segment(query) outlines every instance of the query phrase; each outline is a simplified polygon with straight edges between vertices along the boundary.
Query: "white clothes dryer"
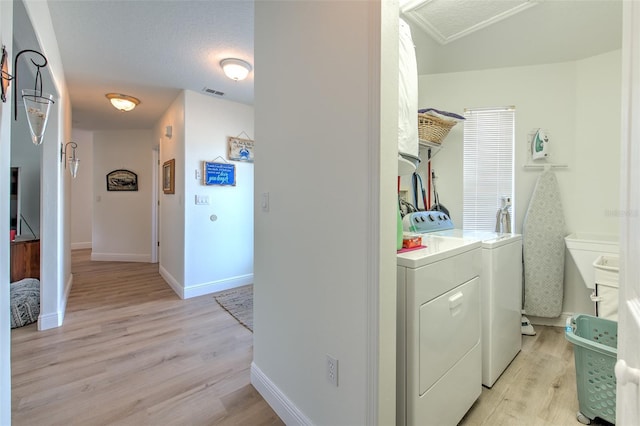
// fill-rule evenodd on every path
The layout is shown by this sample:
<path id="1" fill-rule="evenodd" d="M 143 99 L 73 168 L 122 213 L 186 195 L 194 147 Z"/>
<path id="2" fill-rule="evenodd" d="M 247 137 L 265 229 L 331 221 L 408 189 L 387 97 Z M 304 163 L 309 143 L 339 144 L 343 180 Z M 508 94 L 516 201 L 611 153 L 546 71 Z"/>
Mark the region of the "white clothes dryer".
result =
<path id="1" fill-rule="evenodd" d="M 480 395 L 482 390 L 481 377 L 482 363 L 480 299 L 481 242 L 475 239 L 444 237 L 424 233 L 422 244 L 427 247 L 397 254 L 398 327 L 397 384 L 397 425 L 437 424 L 457 424 Z M 442 220 L 428 212 L 422 212 L 422 216 L 418 218 L 426 227 L 433 226 L 438 230 Z"/>

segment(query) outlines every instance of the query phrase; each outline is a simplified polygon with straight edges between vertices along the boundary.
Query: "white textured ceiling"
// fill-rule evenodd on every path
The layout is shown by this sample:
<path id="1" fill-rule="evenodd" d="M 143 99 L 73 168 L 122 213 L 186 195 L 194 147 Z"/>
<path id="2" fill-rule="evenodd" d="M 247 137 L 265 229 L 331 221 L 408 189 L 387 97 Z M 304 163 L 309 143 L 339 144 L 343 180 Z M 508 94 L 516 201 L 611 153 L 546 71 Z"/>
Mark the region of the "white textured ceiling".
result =
<path id="1" fill-rule="evenodd" d="M 49 0 L 49 6 L 73 106 L 73 127 L 87 130 L 151 128 L 183 88 L 200 92 L 206 87 L 226 93 L 222 98 L 249 104 L 253 103 L 253 72 L 243 82 L 233 82 L 223 75 L 219 62 L 226 57 L 237 57 L 253 64 L 253 35 L 254 21 L 253 0 Z M 416 48 L 419 74 L 447 72 L 570 61 L 595 55 L 619 48 L 621 39 L 621 0 L 544 0 L 537 5 L 505 18 L 443 45 L 409 19 Z M 454 34 L 468 24 L 466 16 L 478 17 L 481 13 L 474 10 L 481 6 L 493 7 L 505 0 L 437 0 L 456 5 L 453 13 L 457 20 L 446 25 L 447 33 Z M 108 92 L 120 92 L 140 98 L 142 102 L 132 113 L 122 113 L 114 109 L 103 96 Z M 506 3 L 520 4 L 522 0 L 506 0 Z"/>
<path id="2" fill-rule="evenodd" d="M 253 64 L 253 1 L 151 0 L 125 1 L 121 0 L 49 0 L 49 6 L 73 106 L 73 127 L 94 130 L 116 128 L 150 128 L 183 89 L 201 92 L 205 87 L 225 93 L 221 98 L 249 104 L 253 103 L 253 72 L 245 81 L 235 82 L 225 77 L 218 62 L 229 57 L 239 58 Z M 111 106 L 104 95 L 108 92 L 124 93 L 139 98 L 142 102 L 133 112 L 121 113 Z"/>
<path id="3" fill-rule="evenodd" d="M 414 21 L 422 30 L 426 32 L 441 44 L 446 44 L 452 41 L 470 34 L 478 30 L 538 4 L 538 0 L 414 0 L 404 4 L 401 10 L 405 16 Z"/>
<path id="4" fill-rule="evenodd" d="M 526 9 L 443 45 L 423 30 L 407 16 L 416 49 L 418 73 L 425 74 L 455 72 L 517 66 L 525 66 L 573 61 L 597 55 L 621 48 L 622 37 L 622 0 L 545 0 L 533 7 Z M 467 2 L 465 8 L 460 8 L 459 13 L 464 14 L 477 2 L 486 4 L 486 0 L 472 0 Z M 443 0 L 455 4 L 462 4 L 460 0 Z"/>

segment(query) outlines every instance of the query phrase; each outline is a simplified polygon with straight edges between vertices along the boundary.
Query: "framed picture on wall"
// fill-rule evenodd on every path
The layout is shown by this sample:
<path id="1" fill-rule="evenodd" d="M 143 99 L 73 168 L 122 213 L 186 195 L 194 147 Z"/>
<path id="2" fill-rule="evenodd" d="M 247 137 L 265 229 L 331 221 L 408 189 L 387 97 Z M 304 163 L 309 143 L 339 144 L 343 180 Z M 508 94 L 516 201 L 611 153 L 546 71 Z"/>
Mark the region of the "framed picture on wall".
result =
<path id="1" fill-rule="evenodd" d="M 163 190 L 164 194 L 175 194 L 175 159 L 167 160 L 163 165 Z"/>
<path id="2" fill-rule="evenodd" d="M 106 175 L 106 179 L 107 191 L 138 191 L 138 179 L 137 174 L 129 170 L 121 169 L 112 171 Z"/>
<path id="3" fill-rule="evenodd" d="M 236 137 L 227 137 L 228 147 L 228 159 L 235 161 L 254 162 L 254 141 L 249 139 L 243 139 Z"/>

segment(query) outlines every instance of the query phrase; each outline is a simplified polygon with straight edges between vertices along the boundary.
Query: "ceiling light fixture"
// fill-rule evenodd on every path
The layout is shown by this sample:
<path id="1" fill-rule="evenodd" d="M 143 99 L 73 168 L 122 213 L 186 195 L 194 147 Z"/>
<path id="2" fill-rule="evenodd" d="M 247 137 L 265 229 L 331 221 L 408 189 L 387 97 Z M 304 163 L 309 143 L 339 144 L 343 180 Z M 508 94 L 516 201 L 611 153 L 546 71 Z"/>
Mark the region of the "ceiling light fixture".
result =
<path id="1" fill-rule="evenodd" d="M 239 59 L 231 58 L 221 60 L 220 64 L 225 74 L 231 79 L 236 81 L 243 80 L 247 77 L 249 73 L 252 69 L 251 65 L 245 61 Z"/>
<path id="2" fill-rule="evenodd" d="M 134 97 L 127 95 L 116 93 L 107 93 L 105 96 L 109 99 L 112 105 L 117 109 L 124 112 L 130 111 L 134 109 L 139 103 L 140 105 L 140 100 Z"/>

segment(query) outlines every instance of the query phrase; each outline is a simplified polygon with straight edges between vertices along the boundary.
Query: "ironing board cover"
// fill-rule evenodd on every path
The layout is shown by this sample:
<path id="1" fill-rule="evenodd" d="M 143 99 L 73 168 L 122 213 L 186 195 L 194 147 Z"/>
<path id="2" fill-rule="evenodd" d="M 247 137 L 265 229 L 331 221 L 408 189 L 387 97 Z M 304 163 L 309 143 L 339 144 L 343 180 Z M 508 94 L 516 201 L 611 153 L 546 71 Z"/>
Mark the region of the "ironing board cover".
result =
<path id="1" fill-rule="evenodd" d="M 527 210 L 523 225 L 524 288 L 525 292 L 524 308 L 527 315 L 552 318 L 559 317 L 562 311 L 563 296 L 565 244 L 566 226 L 560 196 L 559 186 L 555 174 L 548 169 L 539 177 Z"/>

